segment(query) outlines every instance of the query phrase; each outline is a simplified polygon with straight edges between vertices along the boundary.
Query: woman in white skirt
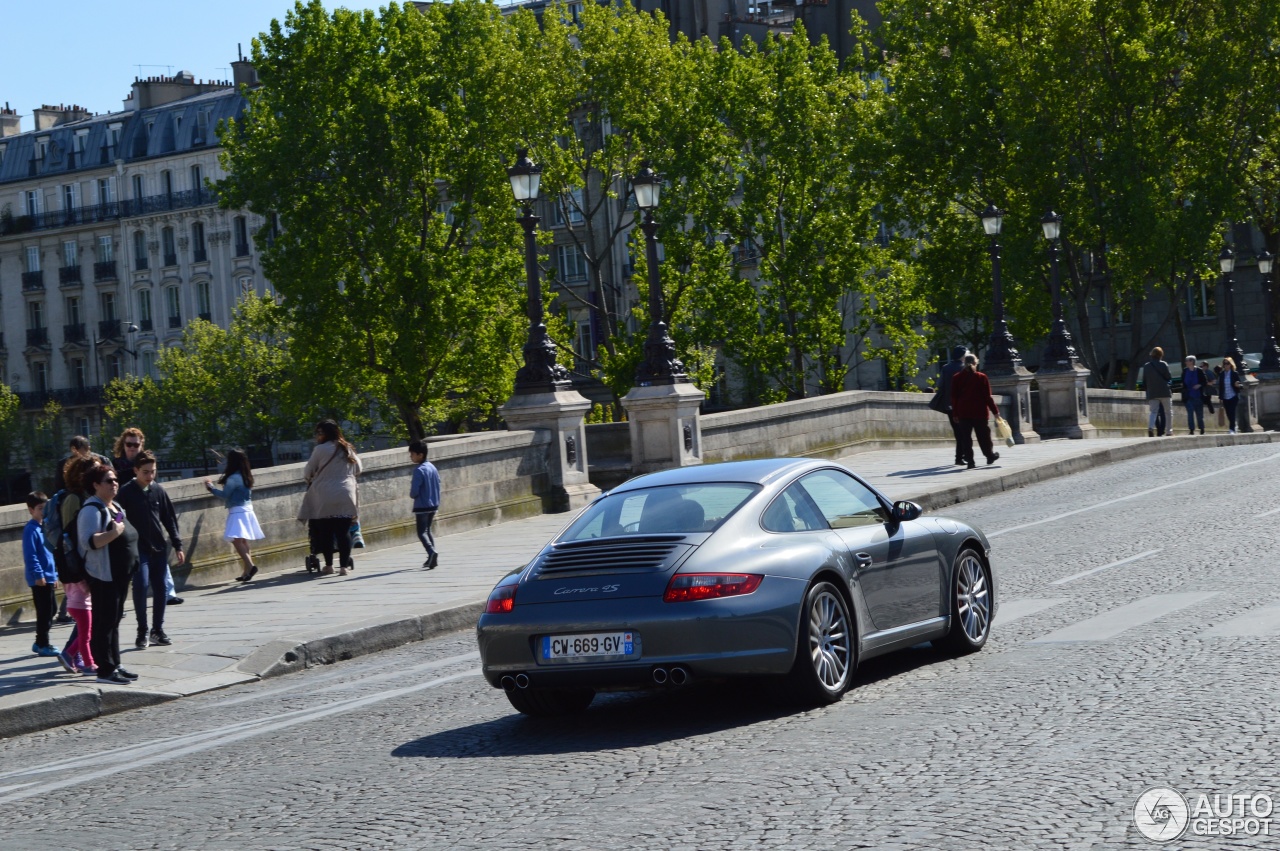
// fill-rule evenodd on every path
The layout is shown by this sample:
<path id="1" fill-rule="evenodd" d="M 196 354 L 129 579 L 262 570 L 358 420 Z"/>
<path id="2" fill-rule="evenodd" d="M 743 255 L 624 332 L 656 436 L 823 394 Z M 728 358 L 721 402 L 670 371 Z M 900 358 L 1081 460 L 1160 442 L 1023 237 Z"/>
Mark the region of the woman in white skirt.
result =
<path id="1" fill-rule="evenodd" d="M 230 542 L 243 563 L 245 572 L 236 581 L 249 582 L 259 569 L 252 563 L 249 541 L 264 539 L 264 535 L 252 507 L 251 494 L 253 478 L 247 456 L 242 449 L 233 449 L 228 452 L 223 474 L 218 481 L 224 488 L 215 487 L 209 479 L 203 482 L 211 494 L 224 500 L 228 509 L 224 538 Z"/>

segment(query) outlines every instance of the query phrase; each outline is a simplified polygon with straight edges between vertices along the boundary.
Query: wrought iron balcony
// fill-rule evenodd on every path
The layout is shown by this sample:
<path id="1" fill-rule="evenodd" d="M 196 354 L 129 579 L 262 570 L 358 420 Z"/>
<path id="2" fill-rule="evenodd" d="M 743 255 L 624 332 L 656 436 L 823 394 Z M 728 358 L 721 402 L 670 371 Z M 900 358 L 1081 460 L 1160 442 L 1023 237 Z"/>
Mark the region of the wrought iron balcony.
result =
<path id="1" fill-rule="evenodd" d="M 178 265 L 177 256 L 176 254 L 165 254 L 163 258 L 163 265 L 166 267 L 170 267 Z"/>
<path id="2" fill-rule="evenodd" d="M 64 324 L 64 343 L 82 343 L 86 342 L 86 327 L 84 323 Z"/>
<path id="3" fill-rule="evenodd" d="M 138 323 L 140 331 L 145 332 L 150 332 L 154 330 L 153 320 L 149 318 L 141 319 Z"/>
<path id="4" fill-rule="evenodd" d="M 94 278 L 95 282 L 117 280 L 117 270 L 116 261 L 111 260 L 105 261 L 98 261 L 94 263 Z"/>
<path id="5" fill-rule="evenodd" d="M 76 224 L 88 224 L 111 221 L 160 212 L 217 204 L 217 194 L 208 188 L 202 188 L 137 199 L 117 201 L 9 218 L 0 223 L 0 236 L 38 230 L 54 229 Z M 36 160 L 31 162 L 31 176 L 36 175 Z"/>
<path id="6" fill-rule="evenodd" d="M 17 393 L 21 408 L 38 410 L 43 409 L 50 399 L 52 395 L 47 391 L 27 391 Z"/>
<path id="7" fill-rule="evenodd" d="M 81 272 L 81 268 L 78 264 L 74 266 L 64 266 L 59 269 L 59 281 L 60 285 L 69 285 L 82 283 Z"/>
<path id="8" fill-rule="evenodd" d="M 171 329 L 180 329 L 183 325 L 182 320 L 180 316 L 168 316 L 168 327 Z"/>
<path id="9" fill-rule="evenodd" d="M 212 322 L 212 316 L 211 312 L 202 312 L 197 315 L 202 320 L 208 322 Z"/>
<path id="10" fill-rule="evenodd" d="M 237 242 L 235 246 L 235 257 L 244 257 L 250 254 L 249 244 Z"/>
<path id="11" fill-rule="evenodd" d="M 96 405 L 102 403 L 102 386 L 93 385 L 80 387 L 54 390 L 49 395 L 65 407 L 89 405 Z"/>
<path id="12" fill-rule="evenodd" d="M 193 251 L 193 262 L 207 262 L 208 256 L 206 249 L 202 248 L 198 248 Z"/>
<path id="13" fill-rule="evenodd" d="M 44 347 L 49 345 L 48 328 L 26 328 L 27 347 Z"/>
<path id="14" fill-rule="evenodd" d="M 43 270 L 22 272 L 22 285 L 23 291 L 44 290 L 44 285 Z"/>

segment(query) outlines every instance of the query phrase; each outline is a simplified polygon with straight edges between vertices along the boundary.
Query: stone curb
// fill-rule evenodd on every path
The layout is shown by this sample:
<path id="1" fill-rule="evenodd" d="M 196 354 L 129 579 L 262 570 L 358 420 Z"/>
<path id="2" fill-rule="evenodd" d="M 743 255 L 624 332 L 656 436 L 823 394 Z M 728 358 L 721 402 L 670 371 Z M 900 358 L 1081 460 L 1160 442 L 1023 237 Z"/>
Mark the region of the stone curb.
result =
<path id="1" fill-rule="evenodd" d="M 278 676 L 403 646 L 475 625 L 483 605 L 482 601 L 446 606 L 416 616 L 389 621 L 345 625 L 339 632 L 295 640 L 279 639 L 266 644 L 238 664 L 230 675 L 205 677 L 199 688 L 183 688 L 179 691 L 144 690 L 127 687 L 101 689 L 94 686 L 63 686 L 38 692 L 0 697 L 0 739 L 88 720 L 111 713 L 167 702 L 191 694 Z M 1169 451 L 1183 451 L 1227 445 L 1251 445 L 1280 442 L 1278 432 L 1233 435 L 1187 436 L 1161 438 L 1093 452 L 930 493 L 905 497 L 932 510 L 1123 461 Z"/>

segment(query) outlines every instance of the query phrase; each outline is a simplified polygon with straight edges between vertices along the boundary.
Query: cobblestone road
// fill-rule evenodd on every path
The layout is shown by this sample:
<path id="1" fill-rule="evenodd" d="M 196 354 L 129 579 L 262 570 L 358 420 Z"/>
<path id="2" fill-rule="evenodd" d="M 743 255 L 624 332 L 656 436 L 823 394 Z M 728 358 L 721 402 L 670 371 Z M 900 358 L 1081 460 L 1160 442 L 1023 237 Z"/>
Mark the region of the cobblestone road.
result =
<path id="1" fill-rule="evenodd" d="M 1152 848 L 1133 825 L 1133 804 L 1149 786 L 1169 786 L 1187 796 L 1266 793 L 1280 799 L 1276 718 L 1280 624 L 1280 452 L 1260 446 L 1160 455 L 953 507 L 947 514 L 978 523 L 992 535 L 1004 596 L 992 641 L 982 653 L 955 661 L 923 647 L 863 665 L 856 689 L 836 706 L 802 713 L 761 699 L 752 686 L 601 697 L 584 717 L 540 723 L 521 718 L 479 678 L 473 636 L 463 633 L 340 665 L 0 742 L 0 842 L 6 848 L 518 848 L 634 849 L 639 848 Z M 1280 848 L 1278 837 L 1187 837 L 1167 848 Z"/>

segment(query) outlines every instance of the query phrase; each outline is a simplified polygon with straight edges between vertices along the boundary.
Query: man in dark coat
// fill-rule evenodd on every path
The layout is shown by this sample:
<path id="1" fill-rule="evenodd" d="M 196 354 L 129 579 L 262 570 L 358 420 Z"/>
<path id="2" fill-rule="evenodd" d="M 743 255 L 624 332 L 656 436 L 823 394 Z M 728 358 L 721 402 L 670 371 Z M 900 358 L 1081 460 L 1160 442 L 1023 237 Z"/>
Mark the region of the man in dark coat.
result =
<path id="1" fill-rule="evenodd" d="M 951 351 L 951 360 L 942 366 L 938 390 L 940 397 L 947 405 L 946 410 L 955 440 L 955 464 L 962 466 L 966 464 L 962 448 L 964 437 L 960 423 L 953 413 L 951 406 L 951 386 L 953 377 L 963 369 L 963 358 L 969 352 L 965 346 L 955 346 Z"/>

